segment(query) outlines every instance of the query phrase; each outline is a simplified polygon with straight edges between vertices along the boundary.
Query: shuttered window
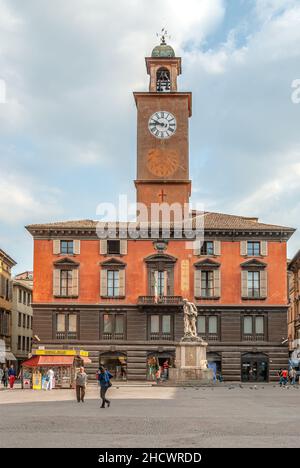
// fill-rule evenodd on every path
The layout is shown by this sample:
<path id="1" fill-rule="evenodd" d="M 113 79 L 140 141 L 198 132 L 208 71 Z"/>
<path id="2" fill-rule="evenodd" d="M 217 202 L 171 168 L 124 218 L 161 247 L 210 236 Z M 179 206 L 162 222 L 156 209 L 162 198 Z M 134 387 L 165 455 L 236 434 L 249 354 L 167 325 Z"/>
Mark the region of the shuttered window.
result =
<path id="1" fill-rule="evenodd" d="M 201 297 L 213 297 L 214 293 L 213 288 L 213 271 L 201 271 Z"/>
<path id="2" fill-rule="evenodd" d="M 250 256 L 260 256 L 261 252 L 261 245 L 259 241 L 248 241 L 247 244 L 247 255 Z"/>
<path id="3" fill-rule="evenodd" d="M 252 298 L 260 297 L 260 271 L 248 271 L 248 297 L 254 297 Z"/>
<path id="4" fill-rule="evenodd" d="M 107 273 L 107 295 L 110 297 L 114 297 L 119 296 L 119 271 L 117 270 L 108 270 Z"/>
<path id="5" fill-rule="evenodd" d="M 60 295 L 63 296 L 71 296 L 73 291 L 73 286 L 72 281 L 73 279 L 72 270 L 61 270 L 60 273 Z"/>
<path id="6" fill-rule="evenodd" d="M 60 253 L 63 254 L 73 254 L 74 252 L 74 244 L 73 240 L 61 240 L 60 243 Z"/>
<path id="7" fill-rule="evenodd" d="M 200 254 L 203 255 L 208 255 L 206 256 L 214 255 L 214 242 L 212 241 L 204 241 L 202 246 L 201 247 Z"/>

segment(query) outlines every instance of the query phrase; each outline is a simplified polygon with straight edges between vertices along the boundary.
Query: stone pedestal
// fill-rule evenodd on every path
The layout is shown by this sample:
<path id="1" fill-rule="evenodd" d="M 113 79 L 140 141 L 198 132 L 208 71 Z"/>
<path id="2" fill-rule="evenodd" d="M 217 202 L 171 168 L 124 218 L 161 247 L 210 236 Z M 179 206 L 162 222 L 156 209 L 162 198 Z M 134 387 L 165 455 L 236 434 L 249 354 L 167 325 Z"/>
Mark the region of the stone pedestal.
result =
<path id="1" fill-rule="evenodd" d="M 206 351 L 207 343 L 200 339 L 195 340 L 183 339 L 176 347 L 176 351 L 175 368 L 169 368 L 169 380 L 174 383 L 191 384 L 203 384 L 212 382 L 213 378 L 213 371 L 207 368 Z"/>

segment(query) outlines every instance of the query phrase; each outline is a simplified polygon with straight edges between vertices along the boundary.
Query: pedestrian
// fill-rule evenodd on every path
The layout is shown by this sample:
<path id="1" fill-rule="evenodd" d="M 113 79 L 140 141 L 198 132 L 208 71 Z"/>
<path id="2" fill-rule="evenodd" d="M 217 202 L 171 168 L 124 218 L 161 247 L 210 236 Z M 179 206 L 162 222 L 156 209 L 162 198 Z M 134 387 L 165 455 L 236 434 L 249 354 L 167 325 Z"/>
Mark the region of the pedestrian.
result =
<path id="1" fill-rule="evenodd" d="M 16 372 L 13 365 L 11 365 L 8 371 L 8 379 L 9 381 L 10 389 L 13 389 L 16 377 Z"/>
<path id="2" fill-rule="evenodd" d="M 169 364 L 168 360 L 165 360 L 163 364 L 163 376 L 164 380 L 168 380 L 169 372 Z"/>
<path id="3" fill-rule="evenodd" d="M 288 373 L 287 369 L 282 369 L 281 373 L 282 379 L 282 383 L 285 388 L 288 382 Z"/>
<path id="4" fill-rule="evenodd" d="M 277 375 L 279 378 L 279 384 L 281 388 L 283 381 L 282 372 L 282 368 L 280 368 L 280 369 L 277 374 Z"/>
<path id="5" fill-rule="evenodd" d="M 47 385 L 46 389 L 48 390 L 52 390 L 53 388 L 54 375 L 54 371 L 50 368 L 47 373 Z"/>
<path id="6" fill-rule="evenodd" d="M 2 381 L 5 389 L 6 388 L 8 387 L 8 369 L 5 365 L 3 368 L 3 374 Z"/>
<path id="7" fill-rule="evenodd" d="M 76 376 L 76 394 L 78 403 L 83 402 L 84 402 L 85 392 L 86 394 L 87 379 L 87 375 L 84 370 L 84 367 L 80 367 L 80 369 Z"/>
<path id="8" fill-rule="evenodd" d="M 295 372 L 297 371 L 293 368 L 292 367 L 289 374 L 290 380 L 291 385 L 295 385 L 296 381 L 297 372 Z"/>
<path id="9" fill-rule="evenodd" d="M 3 383 L 3 377 L 4 373 L 2 368 L 0 366 L 0 383 Z"/>
<path id="10" fill-rule="evenodd" d="M 100 385 L 100 396 L 102 400 L 102 403 L 101 408 L 105 408 L 105 402 L 109 408 L 111 402 L 106 397 L 106 393 L 108 389 L 108 388 L 112 386 L 110 379 L 113 377 L 111 373 L 102 366 L 100 366 L 99 371 L 98 378 Z"/>

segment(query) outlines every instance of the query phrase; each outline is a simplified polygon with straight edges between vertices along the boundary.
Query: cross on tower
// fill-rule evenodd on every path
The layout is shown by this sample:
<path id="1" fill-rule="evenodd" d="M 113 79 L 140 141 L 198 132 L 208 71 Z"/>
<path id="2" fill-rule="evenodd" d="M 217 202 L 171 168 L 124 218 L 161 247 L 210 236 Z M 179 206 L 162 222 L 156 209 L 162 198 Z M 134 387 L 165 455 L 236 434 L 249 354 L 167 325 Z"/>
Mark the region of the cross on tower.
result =
<path id="1" fill-rule="evenodd" d="M 164 198 L 168 196 L 167 195 L 164 191 L 163 188 L 160 193 L 157 195 L 161 198 L 161 202 L 164 202 Z"/>

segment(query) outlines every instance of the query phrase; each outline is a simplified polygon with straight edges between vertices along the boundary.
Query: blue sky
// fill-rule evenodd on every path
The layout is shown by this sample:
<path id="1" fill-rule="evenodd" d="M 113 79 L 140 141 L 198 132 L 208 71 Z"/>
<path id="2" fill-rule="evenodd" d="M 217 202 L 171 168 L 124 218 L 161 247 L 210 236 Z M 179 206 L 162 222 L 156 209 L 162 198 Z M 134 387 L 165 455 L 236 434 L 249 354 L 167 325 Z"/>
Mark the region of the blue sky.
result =
<path id="1" fill-rule="evenodd" d="M 0 0 L 0 78 L 6 82 L 6 103 L 0 103 L 0 146 L 1 168 L 0 203 L 0 246 L 19 263 L 14 272 L 32 268 L 32 240 L 24 228 L 26 224 L 68 219 L 96 218 L 96 205 L 103 201 L 116 201 L 119 193 L 127 193 L 133 202 L 135 197 L 134 186 L 136 154 L 136 114 L 132 91 L 147 90 L 148 82 L 144 60 L 157 42 L 156 33 L 166 24 L 175 50 L 183 58 L 183 74 L 179 82 L 180 89 L 193 91 L 193 116 L 190 123 L 190 155 L 194 202 L 200 202 L 209 210 L 259 217 L 263 221 L 300 228 L 300 146 L 299 129 L 300 107 L 291 101 L 291 82 L 300 77 L 300 5 L 298 0 L 173 0 L 133 0 L 112 2 L 104 0 Z M 289 255 L 293 255 L 300 247 L 300 237 L 298 232 L 290 242 Z"/>

